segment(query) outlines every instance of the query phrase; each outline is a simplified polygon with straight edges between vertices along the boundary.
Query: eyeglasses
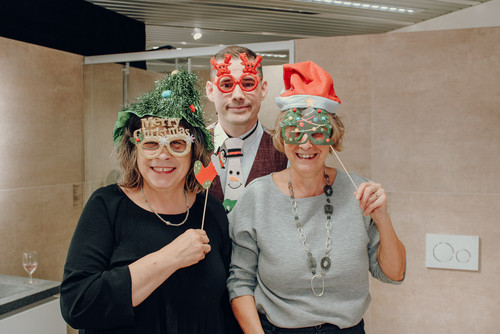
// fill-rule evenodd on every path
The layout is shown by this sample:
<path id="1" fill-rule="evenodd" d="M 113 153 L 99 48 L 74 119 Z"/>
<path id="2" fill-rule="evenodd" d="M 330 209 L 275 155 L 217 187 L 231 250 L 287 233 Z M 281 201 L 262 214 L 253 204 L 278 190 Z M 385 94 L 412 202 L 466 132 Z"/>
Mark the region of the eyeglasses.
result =
<path id="1" fill-rule="evenodd" d="M 260 81 L 256 75 L 252 74 L 242 74 L 237 81 L 231 74 L 226 74 L 219 77 L 216 82 L 215 82 L 219 90 L 223 93 L 229 93 L 233 91 L 238 84 L 243 91 L 248 92 L 255 90 Z"/>
<path id="2" fill-rule="evenodd" d="M 193 140 L 190 136 L 183 134 L 181 135 L 176 135 L 165 137 L 162 136 L 158 137 L 150 137 L 143 139 L 138 145 L 139 150 L 144 157 L 148 159 L 153 159 L 158 157 L 162 152 L 164 146 L 172 156 L 178 157 L 182 157 L 187 155 L 191 150 L 191 144 Z"/>
<path id="3" fill-rule="evenodd" d="M 293 126 L 281 127 L 281 134 L 285 144 L 298 145 L 304 144 L 309 140 L 312 144 L 319 145 L 331 145 L 333 144 L 330 138 L 331 132 L 325 127 L 320 127 L 313 130 L 301 130 L 296 127 Z"/>

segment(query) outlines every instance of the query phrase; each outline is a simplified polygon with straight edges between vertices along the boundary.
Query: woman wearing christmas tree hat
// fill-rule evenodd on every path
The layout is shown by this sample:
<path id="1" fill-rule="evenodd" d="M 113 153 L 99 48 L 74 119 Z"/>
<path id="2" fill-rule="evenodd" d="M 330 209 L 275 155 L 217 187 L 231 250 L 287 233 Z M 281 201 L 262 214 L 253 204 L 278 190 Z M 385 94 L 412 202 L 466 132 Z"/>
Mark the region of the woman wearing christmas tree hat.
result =
<path id="1" fill-rule="evenodd" d="M 220 202 L 209 196 L 205 204 L 204 188 L 196 178 L 194 164 L 198 161 L 206 166 L 210 161 L 212 141 L 203 121 L 197 76 L 182 70 L 157 82 L 154 90 L 141 96 L 137 102 L 119 113 L 113 136 L 116 154 L 121 170 L 120 182 L 99 189 L 91 195 L 82 213 L 69 248 L 61 288 L 61 308 L 64 319 L 74 328 L 80 329 L 80 333 L 146 333 L 150 334 L 185 333 L 233 333 L 233 320 L 227 295 L 226 286 L 231 249 L 226 214 Z"/>

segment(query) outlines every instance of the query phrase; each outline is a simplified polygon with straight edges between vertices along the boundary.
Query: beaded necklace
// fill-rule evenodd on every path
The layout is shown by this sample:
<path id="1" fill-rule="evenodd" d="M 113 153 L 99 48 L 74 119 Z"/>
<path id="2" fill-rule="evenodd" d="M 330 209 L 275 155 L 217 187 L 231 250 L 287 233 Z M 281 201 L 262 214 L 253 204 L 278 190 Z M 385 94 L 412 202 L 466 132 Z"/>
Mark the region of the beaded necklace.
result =
<path id="1" fill-rule="evenodd" d="M 319 297 L 323 295 L 325 290 L 325 281 L 324 283 L 325 272 L 330 268 L 331 264 L 330 253 L 332 246 L 331 230 L 332 230 L 331 214 L 333 213 L 333 206 L 331 203 L 330 198 L 333 193 L 332 187 L 330 186 L 329 177 L 326 171 L 326 166 L 325 169 L 324 176 L 326 184 L 324 188 L 327 203 L 324 207 L 324 211 L 326 216 L 326 235 L 325 254 L 320 260 L 321 273 L 318 274 L 316 270 L 317 266 L 317 262 L 311 252 L 311 248 L 308 243 L 298 216 L 297 205 L 294 195 L 292 183 L 289 174 L 288 183 L 292 212 L 294 216 L 298 234 L 299 234 L 302 245 L 308 257 L 307 262 L 308 266 L 311 270 L 312 274 L 311 283 L 311 288 L 314 295 Z M 320 292 L 317 291 L 314 285 L 315 280 L 320 280 Z"/>

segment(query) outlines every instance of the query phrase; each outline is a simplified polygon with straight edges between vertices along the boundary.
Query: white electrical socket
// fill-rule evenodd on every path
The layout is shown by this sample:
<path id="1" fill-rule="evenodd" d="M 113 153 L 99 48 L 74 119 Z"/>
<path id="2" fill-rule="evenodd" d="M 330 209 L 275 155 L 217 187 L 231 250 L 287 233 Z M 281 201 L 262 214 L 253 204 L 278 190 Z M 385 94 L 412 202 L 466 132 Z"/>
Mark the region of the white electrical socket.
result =
<path id="1" fill-rule="evenodd" d="M 426 234 L 426 267 L 433 268 L 438 268 L 464 270 L 478 271 L 479 267 L 479 236 L 473 236 L 451 235 L 443 234 Z"/>

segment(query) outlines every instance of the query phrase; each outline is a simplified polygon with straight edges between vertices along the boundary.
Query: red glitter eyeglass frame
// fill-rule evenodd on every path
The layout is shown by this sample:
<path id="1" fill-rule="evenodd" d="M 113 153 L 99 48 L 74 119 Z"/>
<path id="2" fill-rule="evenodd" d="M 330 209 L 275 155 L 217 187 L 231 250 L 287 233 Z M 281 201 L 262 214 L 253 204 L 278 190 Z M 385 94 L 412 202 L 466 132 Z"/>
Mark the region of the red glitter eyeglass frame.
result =
<path id="1" fill-rule="evenodd" d="M 229 93 L 233 91 L 238 84 L 242 90 L 246 92 L 250 92 L 256 89 L 256 88 L 261 81 L 257 75 L 257 67 L 261 66 L 260 63 L 262 61 L 262 57 L 258 54 L 253 62 L 248 60 L 246 53 L 240 53 L 241 64 L 244 65 L 243 73 L 238 80 L 231 75 L 229 70 L 231 55 L 225 53 L 223 62 L 219 63 L 215 60 L 215 57 L 211 59 L 211 64 L 213 65 L 213 69 L 217 70 L 217 81 L 216 78 L 211 79 L 217 86 L 219 90 L 223 93 Z M 242 83 L 247 76 L 251 76 L 255 81 L 254 85 L 249 88 L 244 87 Z M 233 86 L 225 90 L 221 86 L 221 79 L 229 79 Z"/>
<path id="2" fill-rule="evenodd" d="M 223 93 L 230 93 L 235 89 L 238 84 L 242 90 L 246 92 L 250 92 L 256 89 L 260 81 L 256 75 L 252 74 L 247 74 L 243 73 L 237 81 L 232 75 L 228 74 L 221 76 L 215 82 L 215 77 L 214 79 L 215 83 L 220 91 Z M 254 80 L 254 84 L 250 87 L 246 87 L 242 84 L 245 82 L 245 77 L 250 77 Z M 224 81 L 221 84 L 221 80 L 229 79 L 232 85 L 229 89 L 224 89 L 225 85 Z"/>

